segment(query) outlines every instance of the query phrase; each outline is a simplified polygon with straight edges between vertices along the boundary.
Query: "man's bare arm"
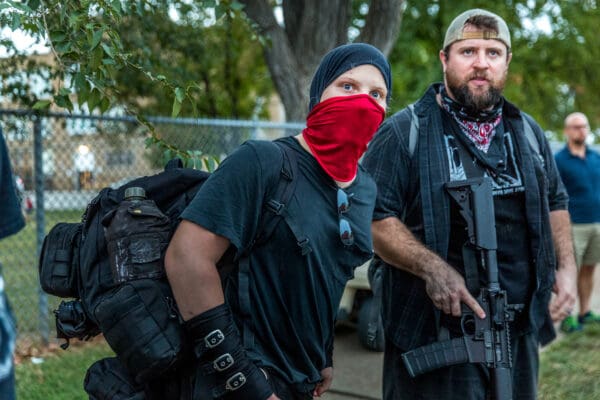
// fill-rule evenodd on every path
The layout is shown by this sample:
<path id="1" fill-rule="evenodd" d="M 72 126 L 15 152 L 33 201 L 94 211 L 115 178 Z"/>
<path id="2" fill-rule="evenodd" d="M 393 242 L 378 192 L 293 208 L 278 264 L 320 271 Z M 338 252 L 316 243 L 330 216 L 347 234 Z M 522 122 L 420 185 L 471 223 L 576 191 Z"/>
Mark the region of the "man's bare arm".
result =
<path id="1" fill-rule="evenodd" d="M 575 303 L 577 294 L 577 267 L 575 262 L 571 230 L 570 216 L 567 210 L 556 210 L 550 212 L 550 220 L 553 242 L 555 249 L 557 260 L 556 280 L 554 285 L 553 290 L 556 295 L 552 301 L 549 308 L 552 319 L 556 322 L 563 319 L 571 313 Z"/>
<path id="2" fill-rule="evenodd" d="M 184 220 L 179 225 L 169 245 L 165 258 L 165 269 L 178 307 L 183 319 L 187 320 L 208 310 L 224 303 L 224 297 L 219 274 L 216 265 L 229 246 L 230 242 L 227 238 L 217 235 L 194 223 Z"/>
<path id="3" fill-rule="evenodd" d="M 484 311 L 467 290 L 464 279 L 454 268 L 449 265 L 436 254 L 424 246 L 420 241 L 416 239 L 405 225 L 398 219 L 394 217 L 389 217 L 372 223 L 373 240 L 375 251 L 385 262 L 395 267 L 411 273 L 423 279 L 426 284 L 426 290 L 434 305 L 445 313 L 457 316 L 461 315 L 461 302 L 465 303 L 481 318 L 485 317 Z"/>

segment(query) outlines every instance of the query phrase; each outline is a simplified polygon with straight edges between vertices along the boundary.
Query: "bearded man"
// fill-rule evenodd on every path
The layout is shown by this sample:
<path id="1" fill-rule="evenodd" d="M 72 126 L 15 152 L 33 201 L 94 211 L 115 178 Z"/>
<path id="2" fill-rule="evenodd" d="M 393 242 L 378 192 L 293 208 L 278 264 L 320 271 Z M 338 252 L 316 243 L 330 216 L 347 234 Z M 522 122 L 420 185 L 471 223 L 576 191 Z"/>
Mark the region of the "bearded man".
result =
<path id="1" fill-rule="evenodd" d="M 480 363 L 465 363 L 443 367 L 412 379 L 400 355 L 410 350 L 439 340 L 439 333 L 443 331 L 452 339 L 464 335 L 460 315 L 469 308 L 477 318 L 485 318 L 484 307 L 474 298 L 485 283 L 485 271 L 479 271 L 474 282 L 466 269 L 463 248 L 469 241 L 466 219 L 445 188 L 447 183 L 487 177 L 492 181 L 493 204 L 497 242 L 497 261 L 500 287 L 505 290 L 508 304 L 522 304 L 523 308 L 510 323 L 510 348 L 512 352 L 512 393 L 515 399 L 535 399 L 538 373 L 538 347 L 555 338 L 553 322 L 564 319 L 573 307 L 576 294 L 576 271 L 567 206 L 568 198 L 543 131 L 532 118 L 507 101 L 502 95 L 512 55 L 510 33 L 504 20 L 496 14 L 475 8 L 460 15 L 449 25 L 440 55 L 445 82 L 432 84 L 420 100 L 387 119 L 370 145 L 362 163 L 377 182 L 378 194 L 372 227 L 375 256 L 374 266 L 383 268 L 383 313 L 386 341 L 383 379 L 384 399 L 489 399 L 493 383 L 488 368 Z"/>

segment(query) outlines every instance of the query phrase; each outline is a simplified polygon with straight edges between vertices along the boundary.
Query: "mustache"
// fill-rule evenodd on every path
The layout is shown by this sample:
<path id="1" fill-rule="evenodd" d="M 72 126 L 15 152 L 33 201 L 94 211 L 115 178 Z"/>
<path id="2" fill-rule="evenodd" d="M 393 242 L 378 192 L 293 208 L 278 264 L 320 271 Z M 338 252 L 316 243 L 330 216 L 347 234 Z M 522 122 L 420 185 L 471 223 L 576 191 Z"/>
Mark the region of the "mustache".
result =
<path id="1" fill-rule="evenodd" d="M 488 74 L 486 73 L 475 73 L 468 76 L 467 80 L 480 79 L 484 79 L 488 81 L 490 81 L 491 80 Z"/>

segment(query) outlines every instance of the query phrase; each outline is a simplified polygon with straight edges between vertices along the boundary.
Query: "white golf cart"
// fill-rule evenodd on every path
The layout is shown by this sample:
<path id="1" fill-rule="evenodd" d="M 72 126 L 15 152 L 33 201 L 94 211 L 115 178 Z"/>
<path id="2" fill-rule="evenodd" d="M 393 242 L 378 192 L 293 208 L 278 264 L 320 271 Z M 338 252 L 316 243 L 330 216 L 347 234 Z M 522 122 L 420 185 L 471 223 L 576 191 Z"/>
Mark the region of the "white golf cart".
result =
<path id="1" fill-rule="evenodd" d="M 355 324 L 357 328 L 360 343 L 367 349 L 380 352 L 384 350 L 384 344 L 383 327 L 380 314 L 381 301 L 375 298 L 370 283 L 373 279 L 380 279 L 380 276 L 374 276 L 369 279 L 369 269 L 370 261 L 356 268 L 354 278 L 347 283 L 341 300 L 338 312 L 338 323 L 344 323 Z"/>

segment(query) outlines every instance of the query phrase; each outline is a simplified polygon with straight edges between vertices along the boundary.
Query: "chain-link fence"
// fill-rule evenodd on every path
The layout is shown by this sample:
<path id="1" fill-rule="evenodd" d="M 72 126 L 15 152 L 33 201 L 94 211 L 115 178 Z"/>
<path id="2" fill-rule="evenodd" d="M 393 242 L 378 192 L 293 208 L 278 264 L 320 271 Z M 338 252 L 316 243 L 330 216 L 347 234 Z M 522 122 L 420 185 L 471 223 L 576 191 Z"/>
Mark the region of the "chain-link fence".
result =
<path id="1" fill-rule="evenodd" d="M 150 136 L 147 127 L 138 123 L 134 117 L 110 117 L 53 113 L 41 115 L 21 110 L 0 110 L 0 118 L 10 155 L 27 222 L 26 227 L 17 234 L 0 241 L 0 260 L 7 286 L 6 290 L 18 320 L 20 344 L 47 343 L 55 337 L 53 312 L 61 299 L 47 295 L 41 291 L 38 279 L 38 256 L 45 234 L 58 222 L 79 222 L 87 204 L 104 186 L 117 187 L 136 177 L 157 173 L 164 167 L 162 151 L 155 146 L 146 147 L 146 139 Z M 302 128 L 302 124 L 276 123 L 256 121 L 158 118 L 146 118 L 154 127 L 157 134 L 167 142 L 182 150 L 223 158 L 244 141 L 250 139 L 270 139 L 298 133 Z"/>

